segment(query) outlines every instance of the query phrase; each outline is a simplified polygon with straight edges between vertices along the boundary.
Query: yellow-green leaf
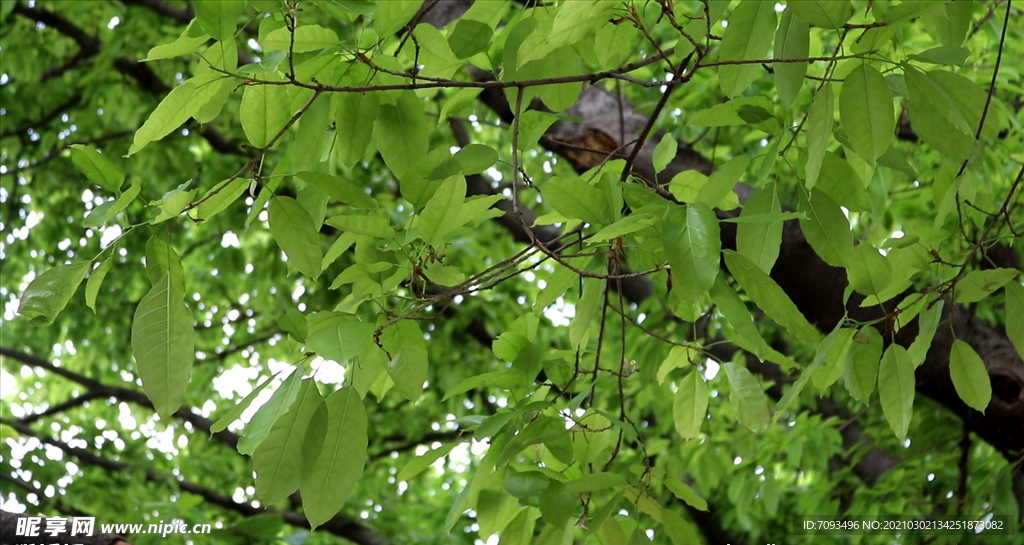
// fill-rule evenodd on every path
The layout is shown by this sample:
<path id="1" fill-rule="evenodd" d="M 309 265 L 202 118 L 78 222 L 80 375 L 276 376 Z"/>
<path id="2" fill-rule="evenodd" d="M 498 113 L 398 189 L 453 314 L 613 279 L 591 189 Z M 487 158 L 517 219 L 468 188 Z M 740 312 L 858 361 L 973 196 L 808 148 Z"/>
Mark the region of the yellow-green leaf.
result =
<path id="1" fill-rule="evenodd" d="M 271 202 L 269 210 L 269 222 L 271 232 L 278 245 L 285 253 L 298 271 L 311 278 L 317 278 L 321 271 L 322 252 L 319 240 L 318 231 L 313 221 L 301 204 L 291 197 L 276 197 Z"/>
<path id="2" fill-rule="evenodd" d="M 670 205 L 664 217 L 662 236 L 666 257 L 671 267 L 673 283 L 698 291 L 706 291 L 712 287 L 719 270 L 721 244 L 719 224 L 714 212 L 708 205 L 702 202 L 695 202 L 686 206 Z"/>
<path id="3" fill-rule="evenodd" d="M 29 319 L 31 324 L 37 326 L 45 326 L 51 324 L 59 313 L 63 310 L 77 289 L 89 269 L 89 262 L 81 262 L 67 265 L 63 265 L 46 270 L 30 283 L 21 297 L 18 309 L 18 314 Z"/>
<path id="4" fill-rule="evenodd" d="M 912 416 L 916 384 L 914 372 L 914 366 L 906 349 L 897 344 L 892 344 L 886 350 L 881 360 L 878 378 L 878 386 L 880 402 L 885 416 L 892 430 L 901 441 L 906 438 Z"/>
<path id="5" fill-rule="evenodd" d="M 701 426 L 707 411 L 709 396 L 709 390 L 700 371 L 694 370 L 682 380 L 673 401 L 673 419 L 677 432 L 683 437 L 688 439 L 697 437 L 700 433 Z"/>
<path id="6" fill-rule="evenodd" d="M 141 300 L 133 316 L 131 344 L 143 390 L 161 417 L 168 418 L 180 407 L 187 387 L 194 357 L 194 333 L 192 316 L 184 303 L 184 295 L 171 279 L 171 275 L 165 273 Z"/>
<path id="7" fill-rule="evenodd" d="M 969 406 L 980 412 L 984 413 L 992 397 L 992 390 L 990 378 L 984 363 L 980 357 L 970 345 L 959 339 L 953 341 L 950 354 L 950 375 L 955 388 L 961 399 Z"/>
<path id="8" fill-rule="evenodd" d="M 840 119 L 854 150 L 865 160 L 872 163 L 885 152 L 894 137 L 895 121 L 892 93 L 880 72 L 869 64 L 863 63 L 848 74 L 842 87 L 839 103 Z"/>
<path id="9" fill-rule="evenodd" d="M 118 193 L 124 181 L 124 174 L 110 159 L 93 148 L 82 144 L 71 145 L 71 153 L 73 162 L 90 181 L 111 192 Z"/>
<path id="10" fill-rule="evenodd" d="M 328 396 L 325 402 L 327 409 L 327 425 L 323 443 L 311 470 L 304 478 L 301 485 L 305 514 L 312 528 L 316 528 L 338 513 L 349 497 L 363 470 L 367 457 L 367 419 L 362 399 L 353 387 L 345 387 Z"/>

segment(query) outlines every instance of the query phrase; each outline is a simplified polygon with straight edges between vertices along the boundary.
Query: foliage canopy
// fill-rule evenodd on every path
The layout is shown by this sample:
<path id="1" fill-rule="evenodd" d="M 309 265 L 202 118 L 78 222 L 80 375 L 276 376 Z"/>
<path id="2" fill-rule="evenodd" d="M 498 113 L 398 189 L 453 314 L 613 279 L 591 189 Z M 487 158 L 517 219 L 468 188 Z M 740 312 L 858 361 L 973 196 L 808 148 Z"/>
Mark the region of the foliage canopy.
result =
<path id="1" fill-rule="evenodd" d="M 803 518 L 985 519 L 1020 521 L 1024 508 L 1024 287 L 1021 276 L 1024 152 L 1020 8 L 1005 1 L 568 0 L 547 2 L 427 0 L 20 2 L 1 2 L 0 179 L 4 386 L 0 472 L 5 505 L 98 516 L 102 522 L 214 521 L 216 534 L 188 536 L 195 543 L 539 543 L 753 543 L 823 539 L 799 531 Z M 905 543 L 1024 542 L 1024 533 L 998 538 L 961 529 L 940 535 L 908 532 Z M 830 539 L 889 544 L 892 532 Z M 136 534 L 133 543 L 162 543 L 160 536 Z"/>

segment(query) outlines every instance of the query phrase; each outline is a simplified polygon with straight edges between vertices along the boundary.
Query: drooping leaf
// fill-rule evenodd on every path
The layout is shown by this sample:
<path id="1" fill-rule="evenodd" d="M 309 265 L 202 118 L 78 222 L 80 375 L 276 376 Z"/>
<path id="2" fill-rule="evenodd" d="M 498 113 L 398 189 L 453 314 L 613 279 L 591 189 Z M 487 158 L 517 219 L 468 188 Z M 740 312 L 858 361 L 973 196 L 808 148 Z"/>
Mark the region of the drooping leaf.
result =
<path id="1" fill-rule="evenodd" d="M 181 405 L 191 372 L 194 355 L 194 333 L 192 317 L 184 302 L 184 295 L 166 272 L 141 300 L 133 316 L 131 343 L 143 389 L 159 415 L 168 419 Z"/>
<path id="2" fill-rule="evenodd" d="M 274 392 L 269 399 L 253 416 L 245 428 L 244 436 L 239 440 L 237 449 L 240 454 L 247 455 L 252 455 L 256 448 L 268 435 L 275 422 L 291 408 L 304 382 L 301 371 L 297 370 L 292 372 Z"/>
<path id="3" fill-rule="evenodd" d="M 666 134 L 657 145 L 653 153 L 653 164 L 656 172 L 662 172 L 667 166 L 676 156 L 678 149 L 678 144 L 675 138 L 670 134 Z"/>
<path id="4" fill-rule="evenodd" d="M 96 313 L 96 299 L 103 282 L 113 263 L 113 260 L 107 259 L 102 262 L 99 267 L 92 270 L 87 281 L 85 293 L 86 305 Z"/>
<path id="5" fill-rule="evenodd" d="M 304 448 L 307 434 L 318 412 L 324 408 L 324 400 L 312 378 L 302 381 L 294 402 L 286 411 L 277 418 L 266 437 L 256 447 L 252 455 L 253 470 L 256 474 L 255 484 L 257 493 L 262 501 L 267 504 L 276 504 L 298 489 L 303 478 L 301 461 L 304 457 Z M 325 430 L 319 430 L 321 442 L 324 438 Z"/>
<path id="6" fill-rule="evenodd" d="M 422 240 L 435 248 L 439 248 L 447 242 L 448 235 L 455 229 L 462 225 L 462 217 L 461 213 L 466 194 L 466 182 L 464 176 L 454 176 L 443 181 L 424 208 L 416 225 L 418 229 Z"/>
<path id="7" fill-rule="evenodd" d="M 760 384 L 751 372 L 744 367 L 733 362 L 726 362 L 724 368 L 732 389 L 731 399 L 740 423 L 755 432 L 764 430 L 768 425 L 770 416 L 765 396 Z"/>
<path id="8" fill-rule="evenodd" d="M 955 339 L 950 352 L 950 373 L 954 387 L 962 400 L 969 406 L 980 412 L 984 413 L 992 398 L 992 386 L 988 372 L 983 361 L 971 346 L 961 339 Z"/>
<path id="9" fill-rule="evenodd" d="M 746 257 L 764 272 L 769 274 L 778 257 L 782 241 L 783 221 L 761 223 L 740 223 L 737 227 L 736 243 L 738 252 Z M 762 188 L 753 193 L 744 204 L 739 219 L 749 218 L 759 214 L 772 214 L 781 213 L 782 209 L 775 184 L 770 187 Z"/>
<path id="10" fill-rule="evenodd" d="M 269 219 L 270 229 L 278 245 L 285 253 L 298 271 L 311 278 L 317 278 L 321 271 L 322 251 L 320 246 L 317 228 L 307 212 L 296 200 L 290 197 L 276 197 L 271 202 L 269 212 Z"/>
<path id="11" fill-rule="evenodd" d="M 306 340 L 307 347 L 321 356 L 344 364 L 364 351 L 373 341 L 373 333 L 375 329 L 373 324 L 357 321 L 347 321 L 334 326 L 324 327 L 309 335 Z"/>
<path id="12" fill-rule="evenodd" d="M 705 291 L 711 288 L 718 274 L 721 246 L 720 231 L 717 218 L 709 206 L 700 201 L 682 207 L 671 204 L 664 217 L 662 236 L 667 260 L 672 268 L 671 272 L 674 284 L 687 287 L 697 291 Z"/>
<path id="13" fill-rule="evenodd" d="M 881 360 L 878 378 L 878 386 L 880 402 L 883 412 L 893 431 L 900 440 L 906 439 L 907 434 L 912 416 L 916 382 L 914 374 L 914 366 L 906 349 L 897 344 L 892 344 L 886 350 Z"/>
<path id="14" fill-rule="evenodd" d="M 722 39 L 720 50 L 720 61 L 740 60 L 748 60 L 764 58 L 770 47 L 777 22 L 774 6 L 771 2 L 742 2 L 735 9 L 729 19 L 729 24 Z M 719 81 L 722 89 L 726 96 L 733 97 L 741 93 L 763 71 L 758 64 L 745 64 L 719 66 Z"/>
<path id="15" fill-rule="evenodd" d="M 865 160 L 872 163 L 885 152 L 894 137 L 895 119 L 892 94 L 881 73 L 868 63 L 863 63 L 848 74 L 842 88 L 839 104 L 841 122 L 846 131 L 855 151 Z"/>
<path id="16" fill-rule="evenodd" d="M 185 293 L 185 279 L 184 270 L 179 255 L 167 242 L 163 236 L 153 235 L 146 242 L 146 268 L 151 284 L 155 286 L 164 274 L 169 274 L 172 282 L 180 293 Z"/>
<path id="17" fill-rule="evenodd" d="M 863 242 L 855 246 L 850 256 L 847 271 L 850 284 L 856 291 L 866 295 L 871 295 L 881 293 L 883 289 L 889 285 L 892 279 L 892 268 L 888 260 L 883 256 L 869 243 Z"/>
<path id="18" fill-rule="evenodd" d="M 808 24 L 801 19 L 794 16 L 794 12 L 787 9 L 784 13 L 775 37 L 774 54 L 774 59 L 801 59 L 809 56 L 809 31 Z M 793 62 L 791 63 L 773 63 L 774 75 L 779 95 L 787 104 L 792 105 L 804 82 L 808 64 L 807 62 Z"/>
<path id="19" fill-rule="evenodd" d="M 340 165 L 345 168 L 350 168 L 364 157 L 372 136 L 380 108 L 380 101 L 378 95 L 373 93 L 338 93 L 332 97 L 336 108 L 335 118 L 336 130 L 336 140 L 335 149 Z"/>
<path id="20" fill-rule="evenodd" d="M 232 38 L 236 30 L 238 19 L 245 9 L 246 4 L 245 0 L 195 0 L 193 4 L 197 20 L 203 31 L 218 40 L 228 40 Z"/>
<path id="21" fill-rule="evenodd" d="M 731 251 L 724 251 L 725 260 L 729 270 L 757 306 L 789 332 L 805 342 L 816 345 L 821 340 L 821 335 L 815 327 L 811 325 L 781 288 L 769 276 L 743 256 Z"/>
<path id="22" fill-rule="evenodd" d="M 383 345 L 390 355 L 391 359 L 387 365 L 388 374 L 394 382 L 396 388 L 401 395 L 411 401 L 415 401 L 421 396 L 424 384 L 427 380 L 428 360 L 426 345 L 420 328 L 414 321 L 404 320 L 385 330 L 381 338 Z"/>
<path id="23" fill-rule="evenodd" d="M 864 403 L 868 403 L 877 383 L 879 363 L 882 355 L 883 347 L 883 339 L 877 329 L 871 326 L 864 326 L 855 334 L 847 351 L 847 363 L 845 377 L 845 382 L 847 389 L 854 398 Z"/>
<path id="24" fill-rule="evenodd" d="M 1006 308 L 1005 327 L 1007 336 L 1015 347 L 1018 354 L 1024 357 L 1024 287 L 1016 283 L 1010 283 L 1005 286 L 1006 300 Z"/>
<path id="25" fill-rule="evenodd" d="M 124 174 L 110 159 L 93 148 L 82 144 L 71 145 L 71 153 L 73 162 L 90 181 L 113 193 L 119 193 L 124 181 Z"/>
<path id="26" fill-rule="evenodd" d="M 409 91 L 404 91 L 395 105 L 382 104 L 374 124 L 374 132 L 377 136 L 378 148 L 386 164 L 399 179 L 403 181 L 413 168 L 426 154 L 428 149 L 428 135 L 429 127 L 424 117 L 423 108 L 415 94 Z"/>
<path id="27" fill-rule="evenodd" d="M 696 438 L 700 433 L 701 426 L 706 415 L 709 399 L 709 391 L 701 372 L 694 370 L 681 381 L 673 402 L 673 419 L 677 432 L 686 439 Z"/>
<path id="28" fill-rule="evenodd" d="M 701 187 L 697 197 L 697 202 L 701 202 L 713 208 L 719 208 L 726 210 L 736 207 L 727 203 L 726 197 L 732 194 L 732 190 L 746 170 L 750 160 L 749 156 L 741 155 L 730 160 L 723 164 L 710 176 L 705 184 Z"/>
<path id="29" fill-rule="evenodd" d="M 18 314 L 29 319 L 33 326 L 46 326 L 51 324 L 59 313 L 63 310 L 76 291 L 89 269 L 88 261 L 55 267 L 47 270 L 31 281 L 21 297 L 18 309 Z"/>
<path id="30" fill-rule="evenodd" d="M 311 527 L 315 528 L 335 516 L 348 499 L 363 470 L 367 457 L 367 418 L 362 399 L 353 387 L 345 387 L 328 396 L 324 402 L 327 408 L 327 425 L 323 443 L 311 471 L 302 479 L 301 490 L 304 501 L 304 510 Z"/>
<path id="31" fill-rule="evenodd" d="M 824 157 L 832 137 L 834 118 L 834 96 L 831 83 L 826 82 L 816 95 L 808 111 L 807 132 L 807 145 L 808 157 L 805 167 L 806 188 L 813 189 L 817 181 Z"/>
<path id="32" fill-rule="evenodd" d="M 213 423 L 210 427 L 210 432 L 215 434 L 227 429 L 228 426 L 240 417 L 262 391 L 272 382 L 274 377 L 266 377 L 261 383 L 251 390 L 249 394 Z"/>
<path id="33" fill-rule="evenodd" d="M 801 229 L 808 242 L 823 261 L 833 266 L 840 267 L 845 267 L 853 248 L 853 234 L 848 220 L 837 203 L 824 193 L 816 190 L 812 190 L 809 198 L 800 199 L 800 210 L 806 214 L 807 220 L 800 219 Z"/>
<path id="34" fill-rule="evenodd" d="M 239 108 L 241 126 L 250 144 L 257 148 L 262 148 L 268 145 L 286 125 L 292 115 L 288 88 L 281 85 L 249 85 L 244 88 Z"/>

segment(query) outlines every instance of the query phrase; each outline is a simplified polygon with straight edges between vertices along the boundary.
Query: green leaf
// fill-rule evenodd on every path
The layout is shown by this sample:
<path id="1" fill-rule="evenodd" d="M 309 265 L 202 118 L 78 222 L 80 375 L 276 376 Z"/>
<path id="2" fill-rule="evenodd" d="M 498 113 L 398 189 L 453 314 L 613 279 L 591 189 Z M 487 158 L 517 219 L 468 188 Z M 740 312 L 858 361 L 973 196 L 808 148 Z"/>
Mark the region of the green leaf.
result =
<path id="1" fill-rule="evenodd" d="M 1006 300 L 1005 325 L 1006 334 L 1016 349 L 1019 355 L 1024 356 L 1024 287 L 1016 283 L 1012 283 L 1005 286 Z"/>
<path id="2" fill-rule="evenodd" d="M 956 47 L 940 46 L 925 51 L 919 54 L 915 54 L 909 55 L 909 58 L 924 63 L 944 65 L 950 65 L 963 67 L 971 51 L 963 47 Z"/>
<path id="3" fill-rule="evenodd" d="M 848 74 L 842 87 L 839 104 L 841 122 L 846 131 L 854 150 L 867 162 L 872 163 L 885 152 L 893 139 L 896 121 L 893 106 L 893 96 L 883 76 L 873 67 L 867 63 L 863 63 Z"/>
<path id="4" fill-rule="evenodd" d="M 641 213 L 639 214 L 631 214 L 603 228 L 588 240 L 589 243 L 596 243 L 603 242 L 635 232 L 649 227 L 657 223 L 657 218 L 652 214 Z"/>
<path id="5" fill-rule="evenodd" d="M 272 381 L 274 377 L 266 377 L 261 383 L 254 388 L 249 394 L 213 423 L 210 428 L 210 433 L 216 434 L 226 429 L 232 422 L 236 421 L 258 396 Z"/>
<path id="6" fill-rule="evenodd" d="M 800 198 L 800 210 L 806 214 L 807 218 L 799 221 L 801 229 L 808 242 L 823 261 L 835 267 L 845 267 L 853 248 L 853 236 L 849 222 L 837 203 L 824 193 L 817 190 L 811 190 L 810 199 Z"/>
<path id="7" fill-rule="evenodd" d="M 448 242 L 448 235 L 462 224 L 462 217 L 461 213 L 467 190 L 465 178 L 461 174 L 449 178 L 442 182 L 419 215 L 416 226 L 419 230 L 419 236 L 426 243 L 436 248 L 440 248 Z"/>
<path id="8" fill-rule="evenodd" d="M 787 11 L 791 10 L 802 20 L 810 24 L 823 28 L 836 29 L 841 28 L 853 14 L 853 7 L 848 0 L 796 0 L 787 3 Z"/>
<path id="9" fill-rule="evenodd" d="M 764 58 L 769 50 L 777 22 L 773 2 L 742 2 L 736 7 L 731 16 L 720 46 L 720 61 L 736 60 L 751 60 Z M 719 67 L 719 82 L 723 91 L 727 97 L 734 97 L 746 89 L 763 71 L 759 64 L 744 64 L 740 65 L 723 65 Z"/>
<path id="10" fill-rule="evenodd" d="M 705 291 L 711 288 L 718 274 L 720 257 L 721 243 L 718 221 L 713 210 L 706 203 L 695 202 L 686 206 L 670 205 L 664 217 L 662 236 L 667 259 L 672 269 L 671 274 L 675 285 L 685 286 L 696 291 Z"/>
<path id="11" fill-rule="evenodd" d="M 150 203 L 151 206 L 158 207 L 160 212 L 150 223 L 154 225 L 175 217 L 187 208 L 196 193 L 195 189 L 187 189 L 191 184 L 191 180 L 187 180 L 179 185 L 174 189 L 165 193 L 161 199 Z"/>
<path id="12" fill-rule="evenodd" d="M 494 30 L 488 25 L 479 21 L 462 18 L 456 24 L 448 36 L 448 43 L 455 56 L 460 59 L 466 59 L 487 50 L 491 42 Z"/>
<path id="13" fill-rule="evenodd" d="M 944 300 L 940 299 L 921 312 L 918 320 L 919 324 L 919 331 L 917 336 L 908 351 L 915 368 L 921 365 L 925 360 L 929 349 L 930 349 L 933 338 L 941 320 Z"/>
<path id="14" fill-rule="evenodd" d="M 335 103 L 336 144 L 335 148 L 340 165 L 346 169 L 350 168 L 363 158 L 372 138 L 375 124 L 380 108 L 379 96 L 374 93 L 338 93 L 331 98 Z"/>
<path id="15" fill-rule="evenodd" d="M 677 432 L 686 439 L 691 439 L 699 436 L 702 423 L 705 419 L 709 400 L 709 390 L 700 370 L 694 370 L 681 381 L 673 402 L 673 419 Z"/>
<path id="16" fill-rule="evenodd" d="M 296 27 L 294 33 L 294 46 L 291 42 L 292 38 L 287 27 L 283 27 L 268 33 L 266 37 L 260 41 L 263 51 L 268 52 L 275 50 L 281 50 L 288 51 L 290 46 L 295 53 L 302 53 L 312 51 L 318 51 L 338 44 L 339 40 L 337 35 L 333 30 L 313 24 Z"/>
<path id="17" fill-rule="evenodd" d="M 694 489 L 684 482 L 680 480 L 675 480 L 670 478 L 663 481 L 663 485 L 671 491 L 674 496 L 683 501 L 688 505 L 700 511 L 708 511 L 708 506 L 707 501 L 697 493 Z"/>
<path id="18" fill-rule="evenodd" d="M 759 96 L 757 97 L 742 97 L 727 101 L 696 112 L 691 115 L 688 121 L 691 125 L 715 127 L 722 126 L 756 125 L 762 121 L 772 118 L 773 105 L 766 97 Z"/>
<path id="19" fill-rule="evenodd" d="M 250 144 L 254 147 L 262 149 L 268 145 L 271 141 L 285 126 L 291 117 L 290 99 L 287 87 L 279 85 L 249 85 L 244 88 L 239 108 L 241 126 Z"/>
<path id="20" fill-rule="evenodd" d="M 481 144 L 470 144 L 457 152 L 454 156 L 461 170 L 461 174 L 468 175 L 477 174 L 485 171 L 497 162 L 498 158 L 498 154 L 492 147 Z"/>
<path id="21" fill-rule="evenodd" d="M 73 162 L 88 179 L 103 188 L 114 193 L 119 193 L 124 181 L 124 173 L 106 157 L 90 146 L 76 144 L 71 146 L 71 153 Z"/>
<path id="22" fill-rule="evenodd" d="M 782 354 L 770 347 L 762 337 L 756 325 L 750 312 L 734 290 L 719 276 L 710 292 L 711 297 L 728 324 L 735 332 L 737 336 L 732 336 L 728 330 L 725 331 L 726 336 L 741 348 L 753 354 L 760 360 L 769 360 L 788 368 L 796 367 L 795 362 L 789 357 Z"/>
<path id="23" fill-rule="evenodd" d="M 914 366 L 908 353 L 903 347 L 897 344 L 892 344 L 886 350 L 881 360 L 878 381 L 879 399 L 885 416 L 892 430 L 901 441 L 906 439 L 913 411 L 916 383 L 914 372 Z"/>
<path id="24" fill-rule="evenodd" d="M 1014 269 L 998 268 L 994 269 L 971 271 L 956 284 L 955 301 L 962 304 L 979 302 L 1020 275 L 1020 271 Z"/>
<path id="25" fill-rule="evenodd" d="M 269 219 L 270 229 L 275 241 L 288 257 L 289 261 L 294 264 L 295 268 L 304 275 L 314 279 L 318 277 L 321 271 L 322 252 L 319 241 L 318 230 L 306 210 L 294 199 L 290 197 L 277 197 L 271 200 L 269 211 Z"/>
<path id="26" fill-rule="evenodd" d="M 323 444 L 311 470 L 302 480 L 301 489 L 305 514 L 313 529 L 324 523 L 338 513 L 349 497 L 363 470 L 367 457 L 367 418 L 361 397 L 352 387 L 345 387 L 328 396 L 325 401 L 327 409 L 327 426 Z"/>
<path id="27" fill-rule="evenodd" d="M 721 166 L 709 177 L 707 182 L 701 187 L 696 201 L 704 203 L 713 208 L 730 209 L 736 207 L 728 204 L 725 199 L 732 194 L 732 189 L 745 172 L 750 160 L 749 156 L 741 155 L 730 160 Z"/>
<path id="28" fill-rule="evenodd" d="M 208 76 L 205 80 L 200 81 L 196 78 L 192 78 L 171 90 L 158 105 L 139 129 L 135 133 L 127 156 L 131 156 L 146 147 L 149 143 L 160 140 L 178 128 L 194 114 L 203 105 L 196 100 L 198 84 L 210 81 Z"/>
<path id="29" fill-rule="evenodd" d="M 751 372 L 744 367 L 733 362 L 726 362 L 724 366 L 729 382 L 733 391 L 731 397 L 732 404 L 736 410 L 739 422 L 751 430 L 757 432 L 767 429 L 770 419 L 769 411 L 764 393 L 760 384 Z"/>
<path id="30" fill-rule="evenodd" d="M 238 199 L 250 185 L 250 180 L 242 178 L 237 178 L 233 180 L 226 180 L 218 184 L 202 197 L 202 201 L 195 209 L 194 215 L 197 221 L 207 221 L 217 214 L 224 210 Z"/>
<path id="31" fill-rule="evenodd" d="M 92 270 L 87 281 L 85 293 L 86 305 L 96 313 L 96 308 L 95 304 L 98 293 L 106 276 L 113 264 L 112 259 L 107 259 L 102 262 L 98 268 Z"/>
<path id="32" fill-rule="evenodd" d="M 49 326 L 65 307 L 75 292 L 89 270 L 89 262 L 82 262 L 68 265 L 63 265 L 46 270 L 30 282 L 21 297 L 18 309 L 18 314 L 29 319 L 31 324 L 35 326 Z"/>
<path id="33" fill-rule="evenodd" d="M 963 160 L 970 156 L 977 144 L 974 138 L 974 128 L 967 121 L 961 108 L 951 95 L 934 79 L 929 75 L 908 65 L 904 65 L 904 74 L 909 92 L 908 109 L 912 125 L 916 134 L 924 141 L 955 160 Z"/>
<path id="34" fill-rule="evenodd" d="M 307 435 L 318 411 L 324 408 L 324 401 L 313 378 L 302 381 L 294 403 L 274 423 L 266 437 L 255 449 L 252 455 L 253 470 L 256 474 L 255 484 L 257 493 L 264 504 L 271 505 L 282 501 L 298 489 L 303 479 L 301 461 L 305 455 L 317 453 L 303 453 Z M 326 438 L 333 442 L 336 437 Z M 319 431 L 325 435 L 324 430 Z"/>
<path id="35" fill-rule="evenodd" d="M 783 228 L 783 220 L 771 222 L 742 222 L 738 224 L 736 239 L 737 251 L 746 257 L 765 273 L 770 273 L 778 257 L 781 245 Z M 765 214 L 779 214 L 782 209 L 776 185 L 772 183 L 771 187 L 761 188 L 753 193 L 744 204 L 739 219 L 741 220 Z"/>
<path id="36" fill-rule="evenodd" d="M 385 163 L 401 181 L 405 181 L 407 175 L 427 153 L 429 126 L 424 118 L 423 107 L 416 95 L 410 91 L 404 91 L 395 105 L 382 104 L 374 124 L 374 131 L 377 137 L 378 148 Z M 391 5 L 390 1 L 383 5 Z"/>
<path id="37" fill-rule="evenodd" d="M 269 434 L 275 422 L 291 408 L 304 382 L 301 378 L 303 374 L 300 369 L 292 372 L 274 392 L 266 404 L 260 407 L 245 427 L 244 435 L 239 441 L 237 449 L 240 454 L 247 455 L 252 455 L 255 449 Z"/>
<path id="38" fill-rule="evenodd" d="M 809 57 L 809 29 L 807 23 L 794 15 L 793 11 L 787 9 L 783 14 L 782 20 L 776 33 L 773 58 L 778 59 L 800 59 Z M 803 61 L 793 63 L 772 63 L 778 94 L 787 105 L 792 106 L 796 97 L 803 85 L 808 63 Z"/>
<path id="39" fill-rule="evenodd" d="M 364 351 L 372 342 L 375 329 L 374 324 L 357 321 L 347 321 L 334 326 L 324 327 L 309 335 L 306 339 L 306 343 L 309 349 L 323 357 L 344 364 Z"/>
<path id="40" fill-rule="evenodd" d="M 827 335 L 817 349 L 811 368 L 813 382 L 818 391 L 823 393 L 845 374 L 846 368 L 846 357 L 849 346 L 856 333 L 855 329 L 838 326 Z"/>
<path id="41" fill-rule="evenodd" d="M 883 340 L 878 330 L 871 326 L 864 326 L 855 334 L 847 352 L 847 367 L 845 377 L 845 382 L 847 389 L 854 398 L 864 403 L 868 403 L 877 382 L 879 364 L 883 349 Z"/>
<path id="42" fill-rule="evenodd" d="M 232 38 L 236 30 L 238 19 L 245 10 L 245 0 L 194 0 L 193 5 L 196 14 L 196 18 L 204 32 L 218 40 L 228 40 Z"/>
<path id="43" fill-rule="evenodd" d="M 668 132 L 656 146 L 653 155 L 653 163 L 655 172 L 661 172 L 670 164 L 677 154 L 678 148 L 678 144 L 675 138 Z"/>
<path id="44" fill-rule="evenodd" d="M 524 472 L 515 472 L 506 477 L 503 483 L 503 488 L 510 494 L 520 499 L 534 497 L 538 496 L 548 488 L 551 482 L 544 474 L 538 471 L 526 471 Z"/>
<path id="45" fill-rule="evenodd" d="M 841 157 L 835 153 L 829 151 L 824 154 L 817 182 L 813 189 L 820 191 L 850 210 L 855 211 L 871 211 L 871 199 L 861 179 L 848 160 Z M 848 159 L 855 159 L 851 155 Z"/>
<path id="46" fill-rule="evenodd" d="M 689 366 L 692 358 L 699 357 L 699 352 L 695 349 L 688 346 L 681 346 L 677 345 L 672 347 L 668 354 L 659 367 L 656 377 L 659 384 L 662 384 L 667 376 L 676 369 L 683 368 Z"/>
<path id="47" fill-rule="evenodd" d="M 164 274 L 142 299 L 135 312 L 132 323 L 131 346 L 145 394 L 153 404 L 154 408 L 162 418 L 169 418 L 181 405 L 188 383 L 194 356 L 194 333 L 192 316 L 184 303 L 184 295 L 171 279 L 171 274 Z"/>
<path id="48" fill-rule="evenodd" d="M 392 357 L 387 365 L 388 374 L 394 382 L 396 388 L 401 395 L 411 401 L 415 401 L 421 396 L 424 384 L 427 380 L 428 358 L 424 337 L 418 325 L 414 321 L 404 320 L 384 330 L 382 337 L 382 344 Z"/>
<path id="49" fill-rule="evenodd" d="M 961 399 L 969 406 L 980 412 L 984 413 L 992 398 L 992 390 L 990 378 L 984 363 L 972 347 L 961 339 L 956 339 L 953 343 L 950 354 L 950 375 L 955 388 Z"/>
<path id="50" fill-rule="evenodd" d="M 724 253 L 726 263 L 730 271 L 756 305 L 785 329 L 803 341 L 813 345 L 820 343 L 821 335 L 816 328 L 809 323 L 779 286 L 769 276 L 743 256 L 727 249 Z"/>
<path id="51" fill-rule="evenodd" d="M 164 274 L 169 274 L 172 282 L 180 293 L 185 293 L 184 271 L 179 255 L 166 241 L 162 236 L 153 235 L 146 242 L 146 268 L 151 284 L 156 285 Z"/>
<path id="52" fill-rule="evenodd" d="M 606 225 L 614 221 L 611 205 L 606 195 L 596 187 L 578 178 L 555 177 L 543 185 L 541 192 L 545 202 L 566 218 L 576 219 L 596 225 Z"/>
<path id="53" fill-rule="evenodd" d="M 412 459 L 400 470 L 395 478 L 399 482 L 404 481 L 408 481 L 424 471 L 440 458 L 445 456 L 462 443 L 454 442 L 429 451 Z"/>
<path id="54" fill-rule="evenodd" d="M 395 230 L 392 226 L 386 214 L 380 215 L 370 212 L 363 214 L 351 214 L 335 216 L 327 220 L 326 223 L 345 232 L 379 238 L 390 238 L 395 236 Z"/>
<path id="55" fill-rule="evenodd" d="M 606 289 L 605 282 L 598 278 L 587 277 L 582 279 L 582 294 L 576 305 L 576 313 L 571 323 L 569 333 L 570 343 L 574 350 L 580 350 L 583 339 L 588 330 L 593 319 L 603 304 L 603 295 Z"/>
<path id="56" fill-rule="evenodd" d="M 815 186 L 829 142 L 831 141 L 833 129 L 834 96 L 830 82 L 826 82 L 816 95 L 808 111 L 807 130 L 807 145 L 808 157 L 805 168 L 806 187 L 810 190 Z"/>
<path id="57" fill-rule="evenodd" d="M 847 268 L 848 279 L 854 290 L 866 295 L 872 295 L 881 293 L 883 289 L 889 285 L 892 279 L 892 268 L 888 260 L 883 256 L 870 243 L 862 242 L 853 248 Z"/>
<path id="58" fill-rule="evenodd" d="M 380 38 L 388 38 L 407 25 L 422 5 L 424 0 L 389 0 L 385 2 L 377 2 L 377 9 L 373 18 L 373 26 Z"/>
<path id="59" fill-rule="evenodd" d="M 193 19 L 177 39 L 170 43 L 159 45 L 150 49 L 144 61 L 149 61 L 170 58 L 194 53 L 199 47 L 210 39 L 210 35 L 204 34 L 193 35 L 199 25 L 197 20 Z"/>
<path id="60" fill-rule="evenodd" d="M 608 472 L 596 472 L 592 473 L 586 473 L 578 479 L 570 482 L 565 485 L 565 492 L 573 495 L 582 493 L 586 493 L 616 487 L 625 484 L 625 479 L 621 474 Z"/>
<path id="61" fill-rule="evenodd" d="M 378 207 L 377 201 L 370 195 L 366 193 L 363 189 L 348 181 L 339 177 L 323 173 L 306 171 L 297 173 L 297 177 L 333 198 L 341 202 L 357 208 L 371 209 Z"/>

